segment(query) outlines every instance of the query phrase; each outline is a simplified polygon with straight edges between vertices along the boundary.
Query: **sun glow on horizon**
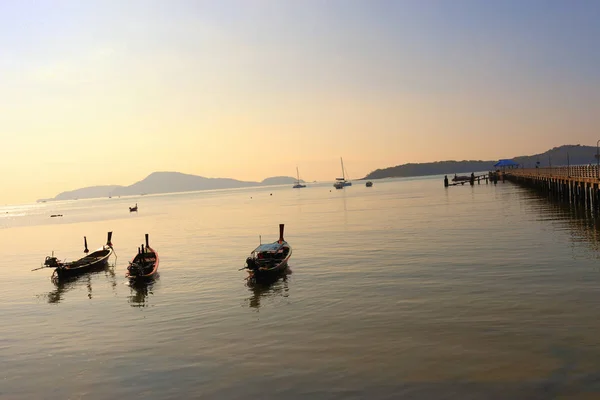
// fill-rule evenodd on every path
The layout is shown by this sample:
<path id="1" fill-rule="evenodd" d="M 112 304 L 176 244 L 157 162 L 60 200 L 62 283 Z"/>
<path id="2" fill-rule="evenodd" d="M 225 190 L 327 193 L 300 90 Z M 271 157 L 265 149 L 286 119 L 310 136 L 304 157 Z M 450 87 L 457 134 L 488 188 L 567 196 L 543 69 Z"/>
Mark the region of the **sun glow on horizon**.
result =
<path id="1" fill-rule="evenodd" d="M 243 2 L 149 2 L 135 1 L 41 2 L 34 5 L 10 2 L 0 3 L 0 103 L 1 171 L 4 183 L 0 204 L 31 201 L 82 187 L 111 184 L 130 185 L 156 171 L 174 171 L 204 176 L 259 181 L 272 176 L 294 176 L 297 165 L 304 180 L 330 181 L 340 174 L 340 156 L 353 180 L 374 170 L 407 163 L 471 159 L 489 160 L 537 153 L 568 143 L 594 144 L 600 119 L 600 56 L 590 51 L 600 30 L 593 17 L 600 8 L 595 3 L 489 2 L 451 3 L 441 1 L 425 2 Z"/>

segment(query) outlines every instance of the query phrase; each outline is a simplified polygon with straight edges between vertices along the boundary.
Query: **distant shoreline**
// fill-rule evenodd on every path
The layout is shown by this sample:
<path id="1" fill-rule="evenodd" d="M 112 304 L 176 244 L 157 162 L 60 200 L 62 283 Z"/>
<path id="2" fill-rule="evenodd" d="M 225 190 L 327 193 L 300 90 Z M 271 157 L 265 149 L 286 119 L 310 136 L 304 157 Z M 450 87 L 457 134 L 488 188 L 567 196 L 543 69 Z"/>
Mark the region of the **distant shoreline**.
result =
<path id="1" fill-rule="evenodd" d="M 60 193 L 54 197 L 38 199 L 36 203 L 70 200 L 101 198 L 113 198 L 133 196 L 140 196 L 171 193 L 192 192 L 209 190 L 232 189 L 251 187 L 293 185 L 297 178 L 281 176 L 267 178 L 260 182 L 243 181 L 227 178 L 209 178 L 176 172 L 154 172 L 144 179 L 129 186 L 107 185 L 87 187 Z M 300 182 L 306 183 L 301 179 Z"/>
<path id="2" fill-rule="evenodd" d="M 490 171 L 495 170 L 494 166 L 499 160 L 467 160 L 459 161 L 450 160 L 446 161 L 442 161 L 423 163 L 409 163 L 381 169 L 374 170 L 362 179 L 377 179 L 399 177 L 397 178 L 436 175 L 446 175 L 463 174 L 478 171 Z M 597 150 L 595 146 L 571 145 L 564 145 L 562 146 L 553 148 L 543 153 L 533 155 L 508 158 L 517 162 L 520 166 L 533 168 L 537 165 L 541 167 L 565 165 L 578 165 L 576 164 L 586 165 L 591 163 L 595 164 L 596 160 L 594 156 Z"/>

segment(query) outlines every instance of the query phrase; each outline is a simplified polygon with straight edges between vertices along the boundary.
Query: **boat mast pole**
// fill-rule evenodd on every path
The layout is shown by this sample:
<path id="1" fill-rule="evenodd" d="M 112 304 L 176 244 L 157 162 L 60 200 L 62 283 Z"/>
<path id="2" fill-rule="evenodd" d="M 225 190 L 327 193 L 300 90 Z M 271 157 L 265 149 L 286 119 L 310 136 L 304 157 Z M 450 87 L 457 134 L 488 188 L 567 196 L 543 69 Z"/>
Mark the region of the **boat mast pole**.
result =
<path id="1" fill-rule="evenodd" d="M 343 158 L 341 157 L 340 156 L 342 171 L 343 180 L 345 181 L 345 174 L 343 162 Z"/>

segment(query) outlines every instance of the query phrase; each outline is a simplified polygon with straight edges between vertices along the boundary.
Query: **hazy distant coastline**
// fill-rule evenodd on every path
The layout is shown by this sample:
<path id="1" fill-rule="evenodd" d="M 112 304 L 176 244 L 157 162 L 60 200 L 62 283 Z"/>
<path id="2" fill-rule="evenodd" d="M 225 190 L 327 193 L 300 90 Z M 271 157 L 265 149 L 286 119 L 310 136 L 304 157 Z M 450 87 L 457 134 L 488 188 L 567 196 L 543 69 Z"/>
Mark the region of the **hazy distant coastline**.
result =
<path id="1" fill-rule="evenodd" d="M 470 173 L 472 172 L 494 170 L 493 166 L 498 160 L 466 160 L 462 161 L 443 161 L 424 163 L 409 163 L 375 170 L 362 179 L 378 179 L 394 177 L 408 177 L 434 175 Z M 527 156 L 520 156 L 511 158 L 525 168 L 534 168 L 538 161 L 540 167 L 554 166 L 571 164 L 575 165 L 596 164 L 595 155 L 597 150 L 596 146 L 568 145 L 553 148 L 543 153 Z"/>
<path id="2" fill-rule="evenodd" d="M 267 178 L 260 182 L 243 181 L 227 178 L 208 178 L 200 176 L 175 172 L 154 172 L 144 179 L 129 186 L 109 185 L 87 187 L 60 193 L 53 198 L 43 199 L 37 200 L 38 202 L 94 198 L 148 194 L 171 193 L 206 190 L 237 188 L 259 186 L 291 184 L 295 183 L 296 179 L 292 177 L 280 176 Z"/>
<path id="3" fill-rule="evenodd" d="M 60 193 L 53 198 L 45 199 L 39 199 L 38 202 L 49 201 L 136 195 L 180 192 L 276 185 L 293 184 L 296 179 L 292 177 L 281 176 L 267 178 L 260 182 L 244 181 L 228 178 L 208 178 L 200 176 L 175 172 L 154 172 L 142 180 L 128 186 L 111 185 L 87 187 Z M 425 163 L 410 163 L 376 170 L 361 179 L 378 179 L 396 177 L 411 177 L 432 175 L 459 174 L 491 170 L 498 160 L 474 160 L 454 161 L 450 160 Z M 533 168 L 539 162 L 540 167 L 564 165 L 583 165 L 597 162 L 595 158 L 596 146 L 570 145 L 563 145 L 539 154 L 511 158 L 522 166 Z"/>

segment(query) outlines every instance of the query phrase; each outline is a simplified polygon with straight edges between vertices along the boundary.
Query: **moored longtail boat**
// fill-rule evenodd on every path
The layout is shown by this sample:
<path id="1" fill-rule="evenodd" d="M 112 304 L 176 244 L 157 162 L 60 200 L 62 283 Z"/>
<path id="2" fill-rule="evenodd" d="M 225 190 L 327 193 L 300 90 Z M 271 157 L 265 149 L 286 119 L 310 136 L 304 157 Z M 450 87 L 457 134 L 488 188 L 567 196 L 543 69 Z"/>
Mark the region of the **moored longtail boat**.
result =
<path id="1" fill-rule="evenodd" d="M 137 255 L 131 261 L 127 269 L 126 277 L 132 280 L 153 278 L 157 275 L 159 264 L 159 257 L 157 252 L 149 246 L 149 235 L 145 233 L 145 246 L 142 244 L 138 251 Z"/>
<path id="2" fill-rule="evenodd" d="M 454 182 L 458 182 L 469 181 L 470 179 L 470 177 L 466 175 L 457 176 L 456 173 L 453 179 L 452 177 L 452 181 Z"/>
<path id="3" fill-rule="evenodd" d="M 261 244 L 251 252 L 251 256 L 246 259 L 246 266 L 242 269 L 247 269 L 249 274 L 249 278 L 258 279 L 280 273 L 286 269 L 288 265 L 288 261 L 292 254 L 292 249 L 288 242 L 283 239 L 284 228 L 284 224 L 279 224 L 280 234 L 279 240 L 275 242 L 266 244 Z"/>
<path id="4" fill-rule="evenodd" d="M 59 260 L 54 254 L 51 256 L 47 256 L 42 267 L 37 269 L 46 268 L 54 268 L 55 270 L 52 276 L 56 275 L 59 278 L 77 275 L 105 267 L 109 258 L 113 253 L 113 249 L 111 240 L 112 236 L 112 232 L 108 232 L 107 241 L 105 245 L 89 254 L 89 251 L 87 247 L 87 239 L 84 235 L 84 252 L 87 255 L 82 258 L 75 261 L 68 262 Z"/>

